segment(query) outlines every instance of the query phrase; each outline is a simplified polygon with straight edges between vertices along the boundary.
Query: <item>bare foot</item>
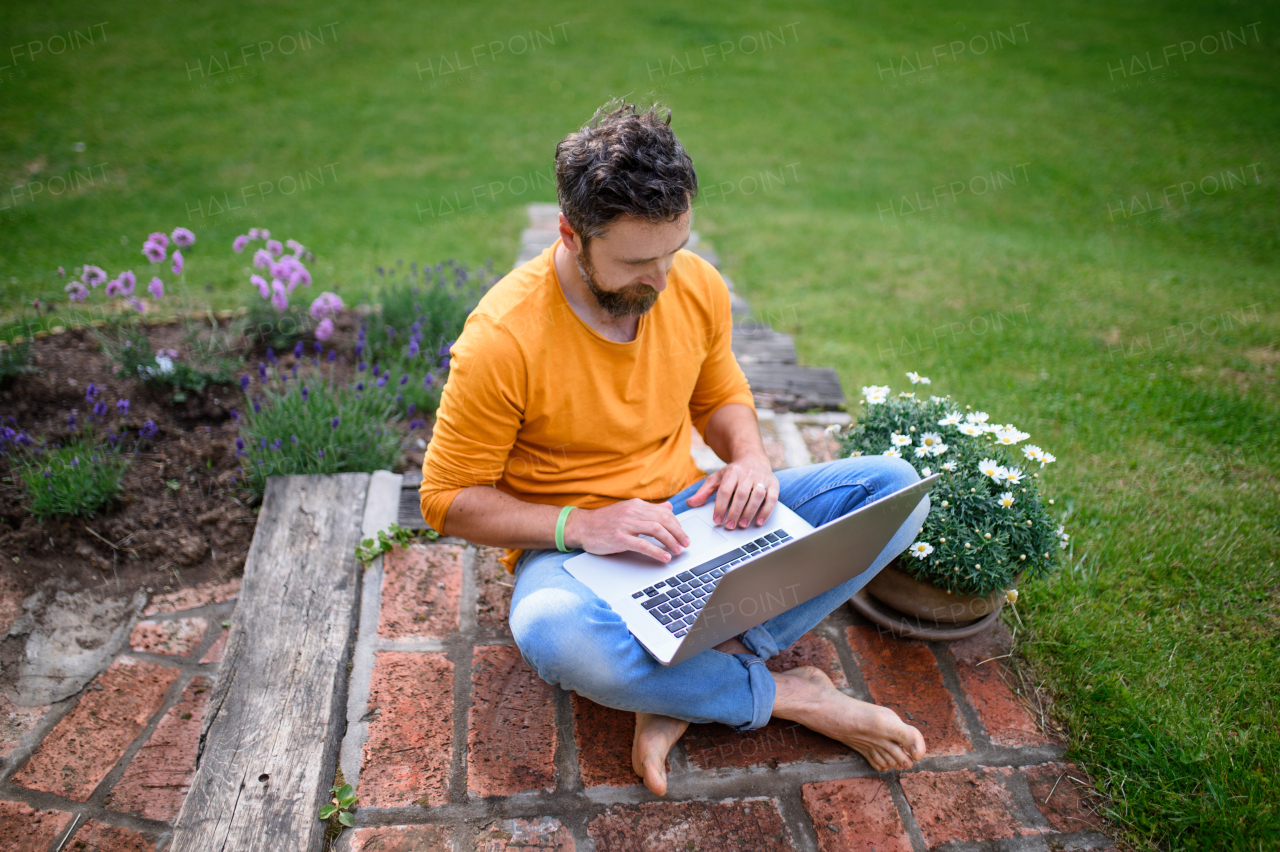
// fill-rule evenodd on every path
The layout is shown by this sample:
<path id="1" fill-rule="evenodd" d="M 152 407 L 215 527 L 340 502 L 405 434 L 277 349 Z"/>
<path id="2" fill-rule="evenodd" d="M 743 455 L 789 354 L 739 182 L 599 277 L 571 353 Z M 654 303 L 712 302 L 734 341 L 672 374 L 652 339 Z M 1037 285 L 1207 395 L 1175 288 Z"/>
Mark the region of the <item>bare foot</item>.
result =
<path id="1" fill-rule="evenodd" d="M 643 778 L 645 784 L 655 795 L 664 796 L 667 788 L 666 758 L 670 750 L 686 730 L 690 723 L 668 716 L 637 712 L 632 756 L 634 772 Z"/>
<path id="2" fill-rule="evenodd" d="M 806 666 L 772 674 L 778 686 L 772 716 L 797 722 L 817 732 L 837 740 L 862 754 L 876 771 L 910 768 L 914 761 L 923 758 L 926 752 L 925 740 L 916 728 L 905 723 L 890 709 L 854 699 L 840 692 L 823 672 L 816 668 Z"/>

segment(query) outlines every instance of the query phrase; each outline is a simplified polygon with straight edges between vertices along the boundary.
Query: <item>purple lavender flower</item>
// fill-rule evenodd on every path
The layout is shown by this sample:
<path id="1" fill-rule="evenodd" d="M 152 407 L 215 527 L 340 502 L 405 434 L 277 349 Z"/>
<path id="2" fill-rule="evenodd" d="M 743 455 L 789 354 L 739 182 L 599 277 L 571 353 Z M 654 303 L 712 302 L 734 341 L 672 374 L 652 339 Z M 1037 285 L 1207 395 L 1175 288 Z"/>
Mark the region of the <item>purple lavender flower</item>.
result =
<path id="1" fill-rule="evenodd" d="M 252 403 L 253 409 L 256 414 L 261 412 L 261 406 L 259 400 L 255 399 Z"/>
<path id="2" fill-rule="evenodd" d="M 156 242 L 148 241 L 143 245 L 142 252 L 152 264 L 163 262 L 166 256 L 166 251 L 164 247 Z"/>
<path id="3" fill-rule="evenodd" d="M 327 362 L 333 363 L 336 359 L 337 355 L 336 350 L 329 350 L 327 357 Z"/>
<path id="4" fill-rule="evenodd" d="M 363 361 L 360 361 L 357 366 L 358 372 L 363 372 L 368 367 L 367 362 Z"/>
<path id="5" fill-rule="evenodd" d="M 355 357 L 360 358 L 362 354 L 364 349 L 364 345 L 362 341 L 357 343 L 354 352 Z"/>
<path id="6" fill-rule="evenodd" d="M 244 234 L 236 237 L 233 243 L 233 250 L 237 253 L 242 253 L 249 243 L 250 238 Z"/>
<path id="7" fill-rule="evenodd" d="M 381 373 L 381 369 L 380 365 L 375 363 L 371 371 L 373 376 L 379 376 Z"/>
<path id="8" fill-rule="evenodd" d="M 299 441 L 298 437 L 296 435 L 292 435 L 291 440 L 294 445 L 298 445 Z"/>
<path id="9" fill-rule="evenodd" d="M 267 439 L 264 437 L 260 439 L 260 449 L 267 449 Z"/>
<path id="10" fill-rule="evenodd" d="M 72 467 L 77 467 L 79 463 L 79 459 L 78 456 L 73 458 L 73 460 L 71 464 Z"/>
<path id="11" fill-rule="evenodd" d="M 317 457 L 322 460 L 325 458 L 325 452 L 323 448 L 317 450 Z"/>
<path id="12" fill-rule="evenodd" d="M 385 330 L 388 338 L 388 343 L 395 337 L 396 331 L 393 327 L 387 326 Z"/>
<path id="13" fill-rule="evenodd" d="M 265 362 L 259 362 L 258 369 L 259 381 L 264 383 L 267 378 L 267 372 Z M 268 350 L 268 359 L 270 356 L 270 350 Z"/>
<path id="14" fill-rule="evenodd" d="M 425 389 L 429 389 L 434 382 L 434 375 L 429 371 L 424 377 L 423 381 L 423 385 Z"/>
<path id="15" fill-rule="evenodd" d="M 399 381 L 399 385 L 403 387 L 409 380 L 408 374 L 404 374 Z"/>
<path id="16" fill-rule="evenodd" d="M 449 370 L 450 360 L 451 360 L 449 356 L 447 356 L 441 359 L 440 366 L 441 370 Z"/>
<path id="17" fill-rule="evenodd" d="M 301 359 L 303 354 L 304 346 L 303 342 L 298 341 L 295 346 L 293 351 L 293 355 L 295 359 Z"/>
<path id="18" fill-rule="evenodd" d="M 376 384 L 380 388 L 384 387 L 387 383 L 388 375 L 384 375 L 379 377 Z"/>
<path id="19" fill-rule="evenodd" d="M 172 233 L 174 244 L 180 248 L 185 248 L 194 244 L 195 240 L 195 235 L 189 230 L 182 227 L 177 227 Z"/>
<path id="20" fill-rule="evenodd" d="M 271 443 L 271 450 L 279 451 L 282 447 L 282 441 L 279 437 Z"/>
<path id="21" fill-rule="evenodd" d="M 416 404 L 411 402 L 408 406 L 406 414 L 411 417 L 413 416 L 416 410 Z"/>
<path id="22" fill-rule="evenodd" d="M 316 357 L 323 353 L 323 345 L 318 341 L 314 343 L 314 350 Z"/>
<path id="23" fill-rule="evenodd" d="M 105 417 L 107 413 L 107 407 L 104 401 L 97 401 L 93 407 L 93 414 L 97 417 Z"/>
<path id="24" fill-rule="evenodd" d="M 340 417 L 335 416 L 331 422 L 331 428 L 335 430 L 339 427 L 340 423 Z"/>
<path id="25" fill-rule="evenodd" d="M 159 429 L 152 419 L 145 421 L 139 432 L 140 437 L 148 440 L 152 440 L 158 435 Z"/>
<path id="26" fill-rule="evenodd" d="M 419 354 L 420 350 L 419 343 L 415 340 L 411 340 L 408 349 L 408 353 L 410 357 L 415 357 Z"/>
<path id="27" fill-rule="evenodd" d="M 250 283 L 257 287 L 263 300 L 269 299 L 271 295 L 270 287 L 264 278 L 254 273 L 250 279 Z"/>
<path id="28" fill-rule="evenodd" d="M 240 379 L 239 384 L 242 391 L 246 391 L 248 388 L 250 383 L 250 379 L 248 375 L 244 374 Z"/>
<path id="29" fill-rule="evenodd" d="M 71 414 L 68 416 L 67 423 L 68 428 L 75 428 L 77 420 L 76 416 L 76 412 L 73 410 Z"/>
<path id="30" fill-rule="evenodd" d="M 158 277 L 153 277 L 153 278 L 147 288 L 148 292 L 156 299 L 163 298 L 165 294 L 163 281 Z"/>
<path id="31" fill-rule="evenodd" d="M 91 265 L 85 265 L 82 271 L 81 282 L 89 286 L 95 288 L 106 281 L 108 277 L 104 270 L 97 266 Z"/>
<path id="32" fill-rule="evenodd" d="M 357 382 L 356 388 L 357 392 L 363 392 L 365 388 L 364 381 Z"/>
<path id="33" fill-rule="evenodd" d="M 315 336 L 317 339 L 317 345 L 319 345 L 319 341 L 328 341 L 334 332 L 334 324 L 331 318 L 325 317 L 317 326 L 315 330 Z"/>
<path id="34" fill-rule="evenodd" d="M 76 281 L 72 281 L 65 285 L 64 290 L 68 293 L 68 297 L 71 302 L 84 302 L 88 295 L 88 290 L 83 283 Z"/>
<path id="35" fill-rule="evenodd" d="M 298 366 L 296 362 L 292 367 L 292 377 L 297 380 Z"/>
<path id="36" fill-rule="evenodd" d="M 162 232 L 152 232 L 145 241 L 154 243 L 158 245 L 162 248 L 167 248 L 169 237 Z"/>
<path id="37" fill-rule="evenodd" d="M 236 409 L 230 409 L 230 416 L 234 422 L 238 422 L 240 416 Z M 242 378 L 242 383 L 248 384 L 243 379 Z M 247 379 L 247 377 L 244 378 Z"/>
<path id="38" fill-rule="evenodd" d="M 237 437 L 235 442 L 238 451 L 243 451 L 245 448 L 245 443 L 242 437 Z"/>
<path id="39" fill-rule="evenodd" d="M 175 249 L 172 256 L 172 264 L 171 271 L 176 276 L 182 275 L 184 264 L 184 259 L 180 250 Z"/>
<path id="40" fill-rule="evenodd" d="M 273 348 L 268 348 L 266 354 L 266 358 L 270 363 L 274 364 L 278 364 L 278 358 L 275 353 Z"/>
<path id="41" fill-rule="evenodd" d="M 129 413 L 130 404 L 129 400 L 123 398 L 118 400 L 116 406 L 118 415 L 125 416 Z"/>
<path id="42" fill-rule="evenodd" d="M 96 397 L 99 391 L 98 387 L 92 382 L 87 385 L 86 392 L 86 400 L 92 402 Z"/>
<path id="43" fill-rule="evenodd" d="M 304 402 L 309 401 L 309 390 L 304 384 L 301 388 L 301 396 Z"/>

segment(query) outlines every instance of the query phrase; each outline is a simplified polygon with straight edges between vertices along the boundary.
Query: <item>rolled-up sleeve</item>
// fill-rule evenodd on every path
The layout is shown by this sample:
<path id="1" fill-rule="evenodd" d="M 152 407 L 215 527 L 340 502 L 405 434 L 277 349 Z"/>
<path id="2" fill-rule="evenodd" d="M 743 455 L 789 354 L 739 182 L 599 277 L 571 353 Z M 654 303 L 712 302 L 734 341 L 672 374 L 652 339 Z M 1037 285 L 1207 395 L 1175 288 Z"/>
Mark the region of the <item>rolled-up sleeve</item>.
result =
<path id="1" fill-rule="evenodd" d="M 744 403 L 754 409 L 754 400 L 749 384 L 731 349 L 732 316 L 728 289 L 721 276 L 708 264 L 706 268 L 712 280 L 713 304 L 715 313 L 709 348 L 690 399 L 689 410 L 694 428 L 704 437 L 707 422 L 717 409 L 729 403 Z"/>
<path id="2" fill-rule="evenodd" d="M 450 351 L 450 373 L 442 393 L 432 438 L 425 455 L 420 488 L 420 507 L 425 522 L 436 531 L 443 531 L 444 519 L 454 498 L 465 488 L 476 485 L 491 486 L 500 479 L 524 416 L 527 390 L 527 375 L 522 351 L 510 330 L 488 315 L 472 313 Z"/>

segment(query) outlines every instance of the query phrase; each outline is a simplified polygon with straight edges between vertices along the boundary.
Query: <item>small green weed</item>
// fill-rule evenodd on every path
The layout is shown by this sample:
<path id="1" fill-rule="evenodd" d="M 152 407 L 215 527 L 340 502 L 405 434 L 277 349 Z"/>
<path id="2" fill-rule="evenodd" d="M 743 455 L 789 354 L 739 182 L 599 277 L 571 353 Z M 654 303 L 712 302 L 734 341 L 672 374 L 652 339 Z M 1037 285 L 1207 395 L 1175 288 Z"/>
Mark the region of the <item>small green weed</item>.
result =
<path id="1" fill-rule="evenodd" d="M 123 456 L 116 445 L 95 443 L 87 439 L 78 439 L 62 447 L 37 449 L 19 462 L 18 474 L 27 492 L 31 514 L 42 520 L 55 516 L 90 517 L 107 505 L 119 494 L 123 477 L 129 465 L 129 459 Z"/>
<path id="2" fill-rule="evenodd" d="M 330 803 L 322 807 L 319 812 L 319 819 L 327 820 L 336 814 L 338 820 L 343 826 L 352 827 L 354 823 L 353 816 L 349 809 L 356 805 L 358 800 L 354 793 L 353 787 L 349 784 L 333 785 L 330 790 L 334 795 Z"/>
<path id="3" fill-rule="evenodd" d="M 405 547 L 419 536 L 434 540 L 439 538 L 439 533 L 431 529 L 420 532 L 406 529 L 393 522 L 387 529 L 378 532 L 376 538 L 365 538 L 357 545 L 355 553 L 357 559 L 367 566 L 376 558 L 383 553 L 389 552 L 396 546 Z"/>

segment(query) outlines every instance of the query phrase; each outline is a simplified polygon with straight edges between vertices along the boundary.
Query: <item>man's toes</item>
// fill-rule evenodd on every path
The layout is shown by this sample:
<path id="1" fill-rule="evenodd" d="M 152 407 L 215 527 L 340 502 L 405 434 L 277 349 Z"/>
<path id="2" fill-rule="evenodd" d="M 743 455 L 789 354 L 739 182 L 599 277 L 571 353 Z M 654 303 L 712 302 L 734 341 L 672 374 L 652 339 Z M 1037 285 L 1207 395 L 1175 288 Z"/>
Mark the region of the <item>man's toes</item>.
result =
<path id="1" fill-rule="evenodd" d="M 667 788 L 667 777 L 663 761 L 650 761 L 645 762 L 643 775 L 646 787 L 657 796 L 664 796 Z"/>
<path id="2" fill-rule="evenodd" d="M 900 744 L 908 756 L 914 760 L 920 760 L 925 756 L 927 749 L 923 736 L 915 727 L 907 726 L 907 736 L 900 740 Z"/>
<path id="3" fill-rule="evenodd" d="M 891 743 L 886 746 L 887 757 L 893 768 L 902 769 L 908 769 L 912 765 L 912 761 L 904 750 L 895 744 Z"/>

